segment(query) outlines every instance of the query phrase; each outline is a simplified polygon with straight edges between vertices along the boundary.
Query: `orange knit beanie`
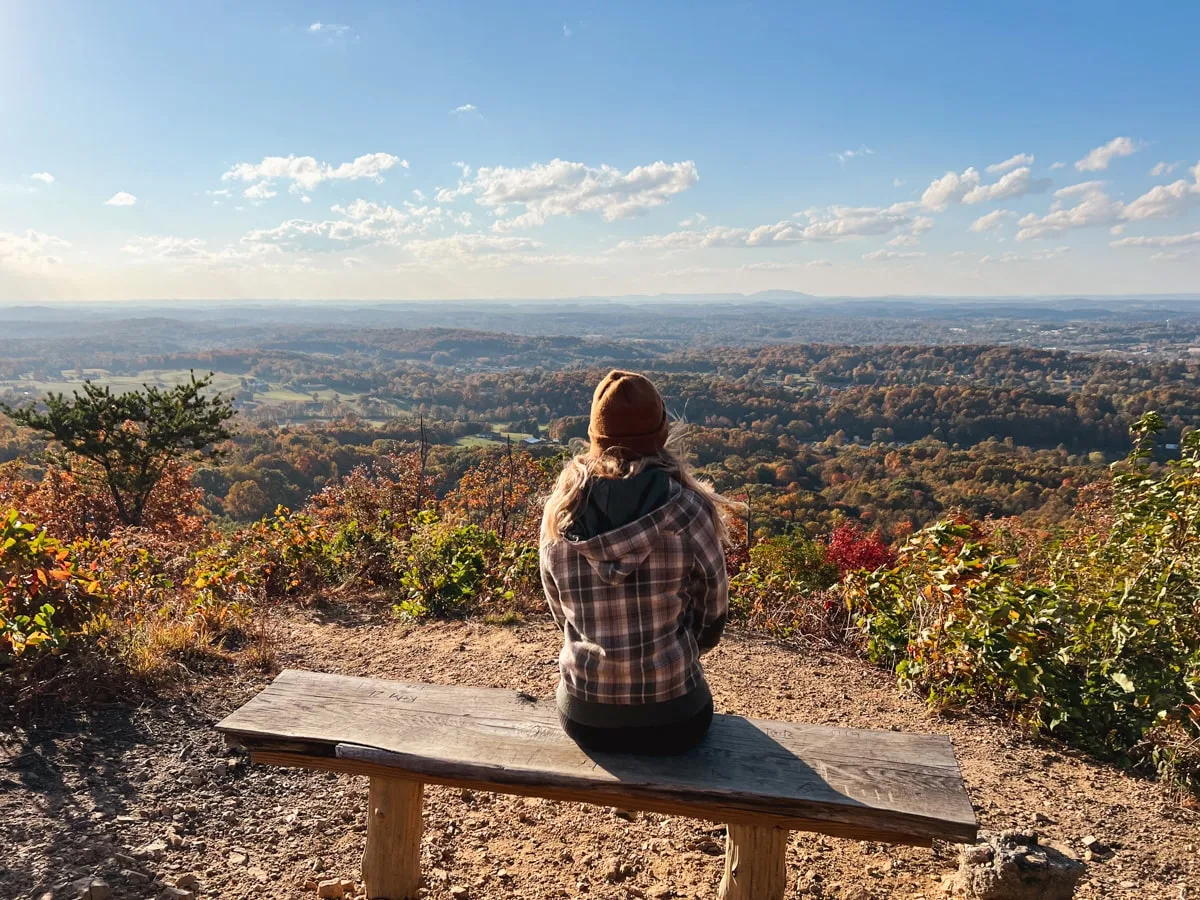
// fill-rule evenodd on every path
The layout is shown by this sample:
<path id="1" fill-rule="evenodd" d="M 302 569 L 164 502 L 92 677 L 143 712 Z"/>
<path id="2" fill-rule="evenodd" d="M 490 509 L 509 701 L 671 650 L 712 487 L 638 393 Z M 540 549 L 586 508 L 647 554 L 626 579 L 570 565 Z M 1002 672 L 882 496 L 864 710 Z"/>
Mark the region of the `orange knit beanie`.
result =
<path id="1" fill-rule="evenodd" d="M 610 451 L 629 458 L 652 455 L 662 450 L 665 445 L 669 428 L 664 402 L 657 388 L 643 375 L 617 370 L 613 370 L 596 387 L 593 397 L 588 435 L 594 452 Z"/>

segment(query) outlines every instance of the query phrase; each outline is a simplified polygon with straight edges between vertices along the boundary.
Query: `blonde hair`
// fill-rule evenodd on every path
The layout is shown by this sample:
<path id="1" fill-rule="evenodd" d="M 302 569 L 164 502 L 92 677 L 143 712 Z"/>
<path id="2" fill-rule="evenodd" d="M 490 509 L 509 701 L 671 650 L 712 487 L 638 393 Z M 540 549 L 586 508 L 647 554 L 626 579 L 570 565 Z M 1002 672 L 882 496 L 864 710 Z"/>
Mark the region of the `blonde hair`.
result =
<path id="1" fill-rule="evenodd" d="M 678 422 L 673 424 L 665 447 L 655 454 L 628 459 L 610 451 L 594 452 L 589 448 L 577 454 L 566 462 L 546 502 L 541 528 L 541 541 L 543 545 L 561 541 L 586 499 L 586 495 L 595 478 L 631 478 L 651 467 L 661 468 L 673 479 L 698 495 L 711 512 L 718 537 L 725 544 L 729 544 L 729 533 L 726 518 L 732 515 L 744 514 L 745 504 L 728 498 L 716 491 L 712 484 L 697 478 L 687 461 L 682 446 L 687 428 Z"/>

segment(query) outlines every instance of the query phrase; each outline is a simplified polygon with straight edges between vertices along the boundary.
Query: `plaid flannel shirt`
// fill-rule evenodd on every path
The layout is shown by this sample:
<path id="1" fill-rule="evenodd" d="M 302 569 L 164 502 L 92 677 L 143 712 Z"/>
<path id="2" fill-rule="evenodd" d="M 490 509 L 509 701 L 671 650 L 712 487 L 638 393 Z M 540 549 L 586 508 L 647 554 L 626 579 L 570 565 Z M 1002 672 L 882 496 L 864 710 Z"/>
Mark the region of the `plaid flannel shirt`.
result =
<path id="1" fill-rule="evenodd" d="M 563 540 L 541 546 L 541 576 L 550 611 L 565 635 L 559 663 L 563 686 L 570 695 L 583 701 L 626 705 L 662 702 L 686 695 L 703 682 L 697 635 L 727 614 L 728 588 L 724 551 L 717 536 L 711 510 L 696 493 L 673 482 L 671 495 L 664 505 L 630 524 L 584 541 Z"/>

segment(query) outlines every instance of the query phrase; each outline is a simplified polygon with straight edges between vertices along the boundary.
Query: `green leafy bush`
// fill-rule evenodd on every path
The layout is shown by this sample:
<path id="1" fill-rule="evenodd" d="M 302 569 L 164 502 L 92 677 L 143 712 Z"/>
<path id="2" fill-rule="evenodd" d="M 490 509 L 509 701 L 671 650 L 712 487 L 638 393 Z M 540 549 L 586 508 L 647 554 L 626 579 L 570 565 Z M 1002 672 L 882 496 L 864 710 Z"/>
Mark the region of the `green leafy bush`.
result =
<path id="1" fill-rule="evenodd" d="M 847 622 L 845 607 L 829 589 L 839 580 L 838 567 L 828 559 L 825 545 L 810 539 L 800 532 L 759 540 L 749 551 L 748 560 L 730 580 L 730 612 L 733 619 L 751 628 L 765 630 L 783 637 L 801 637 L 839 644 L 843 639 Z"/>
<path id="2" fill-rule="evenodd" d="M 405 556 L 400 560 L 400 583 L 408 595 L 397 607 L 397 612 L 409 617 L 458 617 L 468 615 L 476 611 L 484 595 L 488 578 L 489 562 L 499 556 L 501 544 L 495 533 L 473 525 L 456 526 L 442 521 L 432 511 L 418 514 Z"/>
<path id="3" fill-rule="evenodd" d="M 1156 470 L 1151 464 L 1153 439 L 1162 422 L 1151 413 L 1134 428 L 1135 451 L 1114 473 L 1110 513 L 1096 526 L 1061 541 L 1051 552 L 1051 564 L 1026 575 L 1015 559 L 1001 556 L 979 527 L 950 519 L 913 534 L 901 549 L 894 567 L 853 575 L 846 582 L 846 599 L 871 660 L 894 667 L 903 684 L 924 689 L 932 703 L 947 704 L 981 701 L 1008 708 L 1035 731 L 1046 730 L 1099 755 L 1195 784 L 1200 770 L 1200 432 L 1184 439 L 1181 459 Z"/>
<path id="4" fill-rule="evenodd" d="M 33 524 L 23 522 L 16 510 L 7 509 L 0 520 L 0 608 L 0 665 L 24 654 L 60 653 L 75 634 L 81 632 L 106 601 L 102 586 L 94 576 L 80 569 L 70 549 Z"/>

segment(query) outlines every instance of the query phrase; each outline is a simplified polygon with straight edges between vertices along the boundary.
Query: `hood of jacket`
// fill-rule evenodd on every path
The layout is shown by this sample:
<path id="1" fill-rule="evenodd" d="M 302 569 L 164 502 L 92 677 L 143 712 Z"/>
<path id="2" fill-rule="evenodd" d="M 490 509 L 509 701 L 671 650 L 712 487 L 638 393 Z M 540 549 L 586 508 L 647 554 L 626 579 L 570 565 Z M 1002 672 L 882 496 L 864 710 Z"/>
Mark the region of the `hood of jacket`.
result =
<path id="1" fill-rule="evenodd" d="M 586 538 L 578 537 L 574 526 L 569 533 L 571 548 L 585 558 L 600 579 L 611 584 L 620 583 L 645 562 L 664 533 L 676 533 L 685 525 L 682 487 L 659 468 L 629 479 L 598 480 L 588 503 L 604 503 L 603 512 L 609 521 L 617 522 L 626 519 L 622 524 Z M 580 524 L 597 519 L 584 516 L 579 519 Z M 594 491 L 602 482 L 606 490 L 600 492 Z"/>

